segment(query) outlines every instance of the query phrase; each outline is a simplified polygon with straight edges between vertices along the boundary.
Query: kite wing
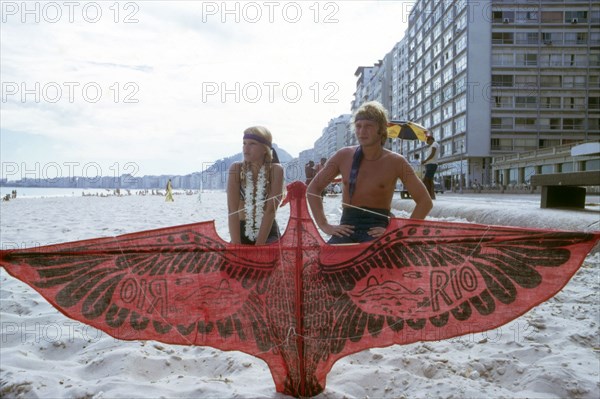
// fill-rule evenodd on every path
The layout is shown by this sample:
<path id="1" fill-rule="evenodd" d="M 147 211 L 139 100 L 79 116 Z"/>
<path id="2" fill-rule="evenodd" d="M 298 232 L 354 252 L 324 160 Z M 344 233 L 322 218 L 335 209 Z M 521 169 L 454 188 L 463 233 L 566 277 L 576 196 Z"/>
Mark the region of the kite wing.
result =
<path id="1" fill-rule="evenodd" d="M 443 222 L 393 219 L 385 235 L 373 243 L 348 246 L 324 246 L 305 270 L 305 308 L 312 310 L 304 315 L 304 347 L 311 347 L 305 366 L 314 378 L 308 381 L 310 389 L 318 390 L 335 361 L 342 357 L 368 348 L 425 341 L 440 340 L 496 328 L 516 318 L 558 293 L 571 278 L 600 237 L 599 233 L 562 232 Z"/>
<path id="2" fill-rule="evenodd" d="M 455 223 L 393 219 L 384 236 L 374 242 L 347 246 L 333 246 L 325 244 L 312 221 L 306 205 L 304 183 L 296 182 L 287 187 L 291 218 L 285 232 L 278 243 L 258 247 L 228 244 L 219 239 L 212 222 L 207 222 L 84 241 L 27 249 L 0 252 L 0 264 L 12 275 L 29 284 L 65 315 L 96 327 L 120 339 L 130 340 L 151 339 L 174 344 L 211 346 L 222 350 L 239 350 L 261 358 L 269 365 L 277 390 L 294 396 L 314 396 L 325 388 L 326 375 L 339 358 L 364 349 L 427 340 L 437 340 L 495 328 L 514 319 L 556 294 L 571 278 L 600 237 L 598 233 L 562 232 Z"/>
<path id="3" fill-rule="evenodd" d="M 19 250 L 1 251 L 0 264 L 12 275 L 30 285 L 66 316 L 81 321 L 122 340 L 155 340 L 167 343 L 185 345 L 206 345 L 225 350 L 236 349 L 269 359 L 269 352 L 276 344 L 267 327 L 269 323 L 265 298 L 280 257 L 277 247 L 234 246 L 219 239 L 212 221 L 130 234 Z"/>

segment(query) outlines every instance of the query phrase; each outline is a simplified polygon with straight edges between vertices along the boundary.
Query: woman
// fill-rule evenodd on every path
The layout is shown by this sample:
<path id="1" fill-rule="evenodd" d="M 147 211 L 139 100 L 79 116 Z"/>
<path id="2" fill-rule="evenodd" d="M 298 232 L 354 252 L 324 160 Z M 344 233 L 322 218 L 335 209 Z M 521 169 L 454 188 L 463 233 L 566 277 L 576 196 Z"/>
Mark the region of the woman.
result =
<path id="1" fill-rule="evenodd" d="M 245 129 L 243 139 L 243 162 L 236 162 L 230 166 L 227 188 L 228 218 L 231 243 L 260 245 L 278 240 L 280 235 L 275 218 L 276 211 L 281 201 L 283 193 L 283 169 L 279 162 L 276 152 L 272 147 L 272 135 L 266 127 L 256 126 Z"/>

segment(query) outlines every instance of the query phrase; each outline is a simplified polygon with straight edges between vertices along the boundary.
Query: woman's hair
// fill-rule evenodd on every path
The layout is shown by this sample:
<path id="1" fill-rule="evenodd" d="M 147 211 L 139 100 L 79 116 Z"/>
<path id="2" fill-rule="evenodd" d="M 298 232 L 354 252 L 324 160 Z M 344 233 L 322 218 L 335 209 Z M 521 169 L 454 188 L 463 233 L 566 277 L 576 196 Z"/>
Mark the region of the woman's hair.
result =
<path id="1" fill-rule="evenodd" d="M 244 132 L 244 136 L 257 141 L 265 147 L 266 151 L 265 162 L 269 163 L 273 161 L 272 145 L 272 135 L 270 131 L 266 127 L 262 126 L 255 126 L 247 128 Z M 248 137 L 246 136 L 257 136 L 255 137 Z"/>
<path id="2" fill-rule="evenodd" d="M 272 147 L 272 134 L 265 126 L 254 126 L 247 128 L 244 132 L 244 139 L 252 139 L 264 146 L 266 151 L 264 160 L 265 164 L 275 163 L 279 163 L 279 160 L 274 149 Z M 244 187 L 246 183 L 246 174 L 249 169 L 250 171 L 250 166 L 247 162 L 243 162 L 242 166 L 240 179 Z M 267 190 L 269 189 L 271 181 L 271 167 L 266 167 L 266 176 Z"/>
<path id="3" fill-rule="evenodd" d="M 382 104 L 376 101 L 371 101 L 363 104 L 359 107 L 355 113 L 353 120 L 354 123 L 360 120 L 368 120 L 376 122 L 378 125 L 378 134 L 381 135 L 381 144 L 383 145 L 387 139 L 388 112 L 383 106 Z"/>

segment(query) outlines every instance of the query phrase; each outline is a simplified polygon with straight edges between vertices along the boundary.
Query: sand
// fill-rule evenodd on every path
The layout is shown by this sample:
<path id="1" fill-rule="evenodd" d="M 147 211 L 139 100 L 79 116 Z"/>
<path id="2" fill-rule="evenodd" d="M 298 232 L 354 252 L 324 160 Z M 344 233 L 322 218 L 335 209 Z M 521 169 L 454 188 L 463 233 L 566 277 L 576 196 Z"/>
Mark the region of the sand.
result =
<path id="1" fill-rule="evenodd" d="M 368 350 L 340 359 L 328 375 L 327 388 L 318 398 L 600 398 L 600 313 L 599 282 L 600 254 L 597 247 L 565 288 L 553 298 L 512 322 L 494 330 L 447 340 Z M 224 352 L 212 348 L 169 345 L 153 341 L 119 341 L 82 323 L 66 318 L 29 287 L 0 270 L 0 398 L 286 398 L 276 392 L 269 370 L 263 361 L 236 351 Z M 227 240 L 225 194 L 218 192 L 200 195 L 177 195 L 174 203 L 165 203 L 162 197 L 83 197 L 23 198 L 0 204 L 1 245 L 3 249 L 49 244 L 125 233 L 218 218 L 215 222 L 220 235 Z M 539 198 L 505 196 L 492 202 L 446 194 L 437 199 L 432 218 L 502 224 L 529 223 L 535 227 L 597 230 L 598 213 L 564 214 L 569 226 L 554 212 L 539 212 Z M 327 197 L 325 210 L 333 221 L 340 217 L 339 198 Z M 393 203 L 399 217 L 410 211 L 410 202 Z M 287 206 L 278 212 L 278 221 L 284 228 L 290 211 Z"/>

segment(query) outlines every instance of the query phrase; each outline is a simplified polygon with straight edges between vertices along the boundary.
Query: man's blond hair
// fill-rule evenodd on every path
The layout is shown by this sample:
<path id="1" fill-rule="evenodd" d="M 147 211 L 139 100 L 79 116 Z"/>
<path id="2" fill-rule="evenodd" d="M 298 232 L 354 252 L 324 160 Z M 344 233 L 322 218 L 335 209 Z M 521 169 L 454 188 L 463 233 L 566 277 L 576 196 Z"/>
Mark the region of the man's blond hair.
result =
<path id="1" fill-rule="evenodd" d="M 360 120 L 368 120 L 376 122 L 378 126 L 378 134 L 381 135 L 381 144 L 384 145 L 387 139 L 388 111 L 384 108 L 382 104 L 376 101 L 370 101 L 362 104 L 357 110 L 353 118 L 353 123 L 354 123 Z"/>

